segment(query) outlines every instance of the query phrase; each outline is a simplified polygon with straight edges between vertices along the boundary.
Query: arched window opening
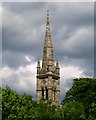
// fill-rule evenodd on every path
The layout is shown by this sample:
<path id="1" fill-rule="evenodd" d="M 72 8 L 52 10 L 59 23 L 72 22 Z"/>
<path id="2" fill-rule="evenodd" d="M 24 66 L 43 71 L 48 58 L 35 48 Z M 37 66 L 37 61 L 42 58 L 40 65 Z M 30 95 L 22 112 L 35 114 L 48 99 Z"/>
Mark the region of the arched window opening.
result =
<path id="1" fill-rule="evenodd" d="M 47 71 L 49 71 L 49 68 L 47 68 Z"/>
<path id="2" fill-rule="evenodd" d="M 42 96 L 44 99 L 44 88 L 42 88 Z"/>
<path id="3" fill-rule="evenodd" d="M 46 86 L 46 99 L 48 99 L 48 90 Z"/>
<path id="4" fill-rule="evenodd" d="M 54 92 L 54 101 L 55 99 L 55 90 Z"/>

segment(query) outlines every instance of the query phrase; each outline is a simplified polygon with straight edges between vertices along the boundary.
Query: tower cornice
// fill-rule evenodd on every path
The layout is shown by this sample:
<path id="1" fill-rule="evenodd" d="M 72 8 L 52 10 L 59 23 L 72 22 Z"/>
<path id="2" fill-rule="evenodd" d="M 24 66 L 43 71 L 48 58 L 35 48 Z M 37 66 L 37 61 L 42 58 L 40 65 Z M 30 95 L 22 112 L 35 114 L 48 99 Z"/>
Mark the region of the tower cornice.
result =
<path id="1" fill-rule="evenodd" d="M 59 75 L 47 73 L 48 74 L 41 74 L 36 76 L 36 77 L 41 79 L 44 78 L 48 78 L 48 76 L 51 76 L 56 79 L 59 79 L 61 77 Z"/>

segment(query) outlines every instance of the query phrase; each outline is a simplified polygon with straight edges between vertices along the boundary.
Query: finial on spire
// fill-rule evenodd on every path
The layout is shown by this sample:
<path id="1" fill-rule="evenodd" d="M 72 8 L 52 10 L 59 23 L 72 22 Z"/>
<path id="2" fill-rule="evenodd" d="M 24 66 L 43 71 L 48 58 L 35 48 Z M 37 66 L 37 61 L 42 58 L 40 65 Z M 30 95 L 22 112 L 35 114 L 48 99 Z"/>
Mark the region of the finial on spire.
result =
<path id="1" fill-rule="evenodd" d="M 49 10 L 47 10 L 47 17 L 49 17 Z"/>
<path id="2" fill-rule="evenodd" d="M 37 67 L 40 67 L 40 61 L 38 57 Z"/>
<path id="3" fill-rule="evenodd" d="M 58 58 L 57 60 L 56 58 L 56 68 L 59 68 Z"/>
<path id="4" fill-rule="evenodd" d="M 49 25 L 49 10 L 47 10 L 47 25 Z"/>

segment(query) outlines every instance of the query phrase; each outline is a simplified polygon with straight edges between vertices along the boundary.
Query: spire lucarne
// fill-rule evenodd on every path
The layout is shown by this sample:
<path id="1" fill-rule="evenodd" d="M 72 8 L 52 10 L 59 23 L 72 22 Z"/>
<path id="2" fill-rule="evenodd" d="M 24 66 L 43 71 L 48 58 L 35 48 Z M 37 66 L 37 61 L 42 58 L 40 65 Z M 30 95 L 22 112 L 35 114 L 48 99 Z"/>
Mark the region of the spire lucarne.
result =
<path id="1" fill-rule="evenodd" d="M 59 104 L 60 100 L 60 70 L 58 61 L 57 61 L 55 66 L 54 62 L 53 53 L 53 48 L 51 38 L 50 26 L 49 19 L 49 11 L 47 11 L 46 29 L 45 36 L 44 46 L 43 53 L 42 67 L 40 67 L 40 61 L 38 58 L 37 67 L 37 77 L 36 75 L 37 80 L 36 97 L 37 103 L 39 103 L 41 98 L 42 99 L 45 101 L 48 100 L 53 104 L 57 106 L 59 106 L 60 102 Z"/>

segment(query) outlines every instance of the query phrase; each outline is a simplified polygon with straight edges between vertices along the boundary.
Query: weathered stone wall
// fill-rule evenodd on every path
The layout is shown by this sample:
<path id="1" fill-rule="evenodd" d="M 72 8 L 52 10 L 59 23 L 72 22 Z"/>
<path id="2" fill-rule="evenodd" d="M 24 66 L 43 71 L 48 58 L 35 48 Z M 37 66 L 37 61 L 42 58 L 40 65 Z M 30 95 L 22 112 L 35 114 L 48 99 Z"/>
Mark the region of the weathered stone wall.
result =
<path id="1" fill-rule="evenodd" d="M 60 79 L 59 74 L 60 76 L 60 70 L 58 61 L 56 61 L 56 66 L 54 63 L 53 52 L 53 48 L 51 38 L 50 26 L 49 21 L 49 14 L 47 14 L 47 20 L 46 27 L 45 38 L 44 47 L 43 54 L 42 67 L 40 67 L 40 62 L 38 59 L 37 68 L 37 84 L 36 88 L 37 86 L 36 95 L 37 103 L 39 103 L 41 98 L 43 97 L 44 100 L 47 100 L 47 96 L 49 100 L 53 102 L 51 103 L 54 104 L 58 106 L 59 106 L 60 102 Z"/>

